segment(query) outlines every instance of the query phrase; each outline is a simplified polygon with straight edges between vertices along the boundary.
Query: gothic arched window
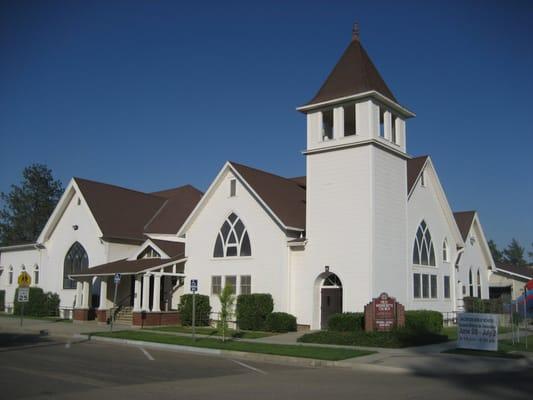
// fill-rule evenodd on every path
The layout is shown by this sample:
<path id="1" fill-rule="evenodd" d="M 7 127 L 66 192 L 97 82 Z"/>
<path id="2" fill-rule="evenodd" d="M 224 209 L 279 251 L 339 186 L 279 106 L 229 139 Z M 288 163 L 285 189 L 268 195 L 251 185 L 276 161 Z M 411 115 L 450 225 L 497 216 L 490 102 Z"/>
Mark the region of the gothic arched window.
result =
<path id="1" fill-rule="evenodd" d="M 251 248 L 249 236 L 245 227 L 239 217 L 232 212 L 221 227 L 216 239 L 213 256 L 217 258 L 224 257 L 251 256 Z"/>
<path id="2" fill-rule="evenodd" d="M 469 272 L 469 293 L 470 297 L 473 297 L 474 295 L 474 287 L 473 280 L 472 269 L 470 269 Z"/>
<path id="3" fill-rule="evenodd" d="M 76 289 L 76 282 L 70 279 L 69 279 L 68 275 L 73 274 L 77 274 L 82 273 L 87 271 L 89 263 L 88 256 L 84 248 L 79 242 L 75 242 L 68 251 L 65 257 L 64 264 L 63 289 Z"/>
<path id="4" fill-rule="evenodd" d="M 443 261 L 445 262 L 449 262 L 449 258 L 450 254 L 449 253 L 449 249 L 447 240 L 446 238 L 443 242 L 442 253 Z"/>
<path id="5" fill-rule="evenodd" d="M 481 283 L 480 272 L 478 268 L 477 273 L 476 281 L 477 285 L 477 297 L 480 298 L 482 297 L 481 292 Z"/>
<path id="6" fill-rule="evenodd" d="M 436 266 L 435 258 L 435 254 L 430 232 L 424 220 L 420 224 L 417 231 L 414 242 L 413 251 L 413 264 L 417 265 Z"/>

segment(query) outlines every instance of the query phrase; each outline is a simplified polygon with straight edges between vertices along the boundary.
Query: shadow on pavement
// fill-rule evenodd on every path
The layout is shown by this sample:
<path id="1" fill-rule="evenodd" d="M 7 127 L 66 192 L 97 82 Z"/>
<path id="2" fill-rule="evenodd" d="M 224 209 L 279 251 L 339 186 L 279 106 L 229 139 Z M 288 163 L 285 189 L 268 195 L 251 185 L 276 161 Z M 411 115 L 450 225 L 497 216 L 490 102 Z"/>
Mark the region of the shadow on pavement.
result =
<path id="1" fill-rule="evenodd" d="M 46 332 L 41 332 L 41 334 L 0 333 L 0 352 L 17 351 L 38 347 L 61 346 L 65 344 L 48 338 Z M 75 342 L 79 343 L 80 341 Z"/>

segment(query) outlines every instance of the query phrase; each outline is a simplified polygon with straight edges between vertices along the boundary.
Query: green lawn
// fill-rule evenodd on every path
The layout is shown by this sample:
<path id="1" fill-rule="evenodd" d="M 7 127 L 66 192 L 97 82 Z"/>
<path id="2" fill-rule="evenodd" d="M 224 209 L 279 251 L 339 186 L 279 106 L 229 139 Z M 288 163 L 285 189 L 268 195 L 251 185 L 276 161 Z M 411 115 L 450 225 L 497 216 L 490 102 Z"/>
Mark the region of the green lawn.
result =
<path id="1" fill-rule="evenodd" d="M 371 354 L 373 352 L 351 349 L 343 349 L 296 345 L 281 345 L 273 344 L 236 341 L 229 340 L 225 342 L 217 339 L 207 338 L 198 338 L 194 343 L 191 337 L 175 336 L 139 331 L 121 331 L 117 332 L 99 332 L 91 335 L 98 336 L 151 342 L 178 345 L 225 350 L 258 353 L 274 355 L 306 358 L 335 361 Z"/>
<path id="2" fill-rule="evenodd" d="M 227 329 L 226 336 L 236 338 L 254 339 L 261 338 L 276 335 L 276 333 L 269 332 L 255 331 L 251 331 Z M 147 328 L 145 329 L 167 332 L 188 333 L 192 333 L 192 327 L 188 326 L 180 326 L 167 326 L 161 327 Z M 196 327 L 195 329 L 197 334 L 213 336 L 222 336 L 222 331 L 216 328 L 212 327 Z"/>
<path id="3" fill-rule="evenodd" d="M 43 321 L 56 322 L 67 322 L 71 323 L 73 321 L 70 319 L 65 319 L 58 317 L 51 316 L 45 317 L 28 316 L 24 315 L 23 319 L 43 320 Z M 0 313 L 0 317 L 2 317 L 20 319 L 20 315 L 16 315 L 7 313 Z"/>
<path id="4" fill-rule="evenodd" d="M 499 349 L 505 351 L 511 352 L 512 351 L 522 351 L 533 352 L 533 335 L 527 336 L 527 350 L 526 347 L 526 338 L 520 338 L 520 342 L 513 345 L 512 341 L 508 339 L 499 341 Z"/>

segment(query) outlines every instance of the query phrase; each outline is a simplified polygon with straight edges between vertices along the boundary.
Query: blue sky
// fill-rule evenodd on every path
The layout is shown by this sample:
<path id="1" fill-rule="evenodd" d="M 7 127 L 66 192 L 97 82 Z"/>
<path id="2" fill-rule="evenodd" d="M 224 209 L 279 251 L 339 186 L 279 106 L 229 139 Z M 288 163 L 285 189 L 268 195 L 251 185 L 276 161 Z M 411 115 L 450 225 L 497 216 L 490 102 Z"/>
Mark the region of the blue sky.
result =
<path id="1" fill-rule="evenodd" d="M 431 154 L 453 210 L 478 209 L 487 236 L 504 246 L 514 237 L 530 248 L 533 237 L 533 103 L 530 96 L 533 91 L 533 1 L 356 1 L 182 2 L 148 1 L 35 1 L 1 1 L 0 7 L 0 191 L 8 191 L 10 184 L 18 182 L 22 169 L 33 161 L 47 164 L 64 184 L 74 175 L 149 192 L 190 182 L 204 191 L 226 159 L 237 161 L 286 176 L 304 175 L 305 117 L 294 109 L 309 100 L 316 92 L 350 40 L 352 22 L 360 22 L 362 43 L 399 101 L 418 115 L 408 122 L 408 152 L 413 155 Z"/>

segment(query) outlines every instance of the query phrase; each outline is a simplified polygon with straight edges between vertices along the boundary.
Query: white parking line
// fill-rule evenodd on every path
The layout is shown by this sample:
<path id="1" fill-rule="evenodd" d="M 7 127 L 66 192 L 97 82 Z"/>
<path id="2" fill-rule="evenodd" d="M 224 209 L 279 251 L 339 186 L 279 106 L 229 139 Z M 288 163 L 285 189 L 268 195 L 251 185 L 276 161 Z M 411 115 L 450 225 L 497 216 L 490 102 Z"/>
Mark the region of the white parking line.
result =
<path id="1" fill-rule="evenodd" d="M 154 359 L 150 353 L 148 351 L 141 347 L 139 347 L 139 348 L 150 361 L 153 361 Z"/>
<path id="2" fill-rule="evenodd" d="M 236 360 L 230 360 L 233 362 L 241 366 L 256 372 L 262 374 L 266 375 L 268 373 L 262 370 L 251 366 L 242 362 L 240 362 Z"/>

